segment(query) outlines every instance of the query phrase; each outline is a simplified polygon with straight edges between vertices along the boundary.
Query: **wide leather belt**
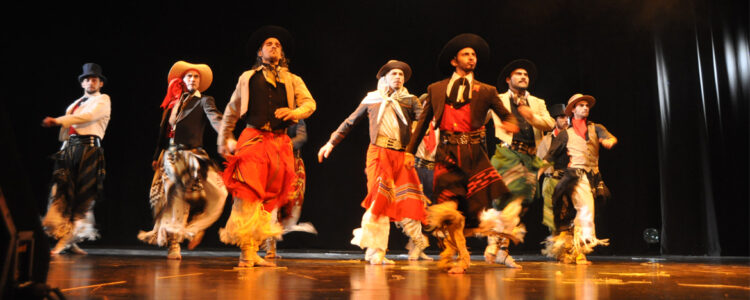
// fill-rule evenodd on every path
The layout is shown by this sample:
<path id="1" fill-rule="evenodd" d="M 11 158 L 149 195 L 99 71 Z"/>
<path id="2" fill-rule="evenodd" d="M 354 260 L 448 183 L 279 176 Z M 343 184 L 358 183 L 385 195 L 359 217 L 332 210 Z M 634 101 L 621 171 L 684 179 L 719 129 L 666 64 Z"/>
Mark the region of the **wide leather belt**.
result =
<path id="1" fill-rule="evenodd" d="M 434 170 L 435 166 L 435 162 L 433 161 L 428 160 L 416 157 L 415 160 L 415 167 L 418 168 L 422 168 L 430 170 Z"/>
<path id="2" fill-rule="evenodd" d="M 523 142 L 518 141 L 514 140 L 510 145 L 504 142 L 501 142 L 501 146 L 515 151 L 528 154 L 533 156 L 536 155 L 536 147 Z"/>
<path id="3" fill-rule="evenodd" d="M 376 138 L 375 145 L 377 146 L 394 150 L 403 151 L 405 148 L 405 146 L 401 144 L 400 140 L 393 139 L 383 136 L 379 136 Z"/>
<path id="4" fill-rule="evenodd" d="M 462 132 L 442 131 L 440 136 L 441 140 L 441 143 L 446 144 L 466 145 L 467 144 L 479 144 L 485 142 L 486 134 L 484 129 L 468 132 Z"/>
<path id="5" fill-rule="evenodd" d="M 68 145 L 76 145 L 87 144 L 91 146 L 101 147 L 101 142 L 99 137 L 94 135 L 71 135 L 68 140 Z"/>

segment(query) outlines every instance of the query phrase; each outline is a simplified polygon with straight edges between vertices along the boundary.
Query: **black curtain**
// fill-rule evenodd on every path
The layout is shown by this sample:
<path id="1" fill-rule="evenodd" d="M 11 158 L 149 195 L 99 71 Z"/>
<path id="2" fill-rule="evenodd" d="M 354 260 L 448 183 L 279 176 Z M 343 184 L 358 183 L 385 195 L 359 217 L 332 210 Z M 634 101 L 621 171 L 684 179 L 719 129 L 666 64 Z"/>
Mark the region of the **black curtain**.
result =
<path id="1" fill-rule="evenodd" d="M 662 216 L 662 236 L 661 251 L 665 254 L 714 255 L 748 255 L 748 101 L 750 94 L 750 64 L 748 48 L 748 1 L 684 1 L 678 6 L 663 6 L 662 16 L 654 25 L 654 48 L 658 101 L 655 107 L 659 113 L 659 143 L 660 195 Z"/>

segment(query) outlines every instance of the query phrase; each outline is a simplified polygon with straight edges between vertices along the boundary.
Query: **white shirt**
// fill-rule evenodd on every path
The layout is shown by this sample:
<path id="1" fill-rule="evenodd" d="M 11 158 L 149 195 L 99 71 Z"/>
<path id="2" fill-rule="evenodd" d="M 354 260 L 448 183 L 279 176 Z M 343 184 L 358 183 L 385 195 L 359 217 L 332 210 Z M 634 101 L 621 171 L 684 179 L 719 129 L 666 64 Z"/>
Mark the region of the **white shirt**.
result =
<path id="1" fill-rule="evenodd" d="M 446 92 L 446 96 L 450 96 L 450 92 L 454 83 L 457 79 L 461 78 L 461 76 L 454 72 L 447 86 Z M 463 86 L 459 86 L 457 96 L 457 102 L 462 102 L 463 98 L 463 92 L 465 88 L 465 86 L 461 85 Z M 469 75 L 463 76 L 467 79 L 468 83 L 468 86 L 471 87 L 473 83 L 473 73 L 467 74 Z M 471 98 L 472 92 L 470 88 L 469 95 L 468 93 L 470 99 Z"/>
<path id="2" fill-rule="evenodd" d="M 380 109 L 385 109 L 382 118 L 380 125 L 379 123 L 378 134 L 380 136 L 384 136 L 396 140 L 400 142 L 400 137 L 399 124 L 398 126 L 399 119 L 397 115 L 393 106 L 399 104 L 391 102 L 385 105 L 386 107 Z"/>
<path id="3" fill-rule="evenodd" d="M 95 135 L 103 139 L 107 125 L 110 119 L 111 106 L 110 97 L 106 94 L 97 93 L 89 96 L 87 100 L 79 105 L 75 112 L 72 112 L 73 108 L 83 99 L 83 97 L 73 102 L 66 110 L 66 115 L 54 119 L 61 124 L 61 138 L 64 134 L 64 140 L 67 140 L 67 134 L 69 127 L 73 127 L 79 135 Z"/>

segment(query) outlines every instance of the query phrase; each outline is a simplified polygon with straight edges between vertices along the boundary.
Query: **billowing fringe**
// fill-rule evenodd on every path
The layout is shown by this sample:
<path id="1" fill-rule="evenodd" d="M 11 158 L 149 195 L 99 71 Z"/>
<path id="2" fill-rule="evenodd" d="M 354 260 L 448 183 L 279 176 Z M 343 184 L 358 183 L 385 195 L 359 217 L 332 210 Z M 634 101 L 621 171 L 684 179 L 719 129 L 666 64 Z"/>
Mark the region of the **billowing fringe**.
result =
<path id="1" fill-rule="evenodd" d="M 98 231 L 94 228 L 94 221 L 93 212 L 90 211 L 86 213 L 86 218 L 77 220 L 76 219 L 73 234 L 73 241 L 94 240 L 98 239 L 99 237 Z"/>
<path id="2" fill-rule="evenodd" d="M 522 199 L 519 198 L 511 202 L 501 211 L 493 209 L 485 209 L 480 215 L 480 220 L 479 229 L 473 234 L 480 236 L 498 235 L 509 238 L 515 243 L 523 242 L 526 232 L 525 226 L 521 224 L 519 215 L 522 208 Z"/>
<path id="3" fill-rule="evenodd" d="M 318 233 L 316 229 L 312 223 L 308 222 L 304 222 L 302 223 L 295 224 L 289 225 L 284 224 L 286 225 L 283 227 L 283 234 L 286 234 L 290 232 L 304 232 L 313 234 L 317 234 Z"/>
<path id="4" fill-rule="evenodd" d="M 158 226 L 153 230 L 148 232 L 140 231 L 138 235 L 138 239 L 146 243 L 154 245 L 162 246 L 166 246 L 170 240 L 181 242 L 185 239 L 191 240 L 195 237 L 195 233 L 186 231 L 184 227 L 178 228 L 174 228 L 177 226 Z"/>
<path id="5" fill-rule="evenodd" d="M 550 236 L 542 243 L 546 246 L 541 252 L 548 257 L 554 258 L 563 263 L 575 263 L 579 254 L 587 254 L 592 252 L 594 247 L 600 245 L 605 246 L 609 246 L 609 239 L 598 239 L 594 237 L 585 238 L 578 234 L 571 235 L 570 232 L 565 231 L 559 234 Z"/>
<path id="6" fill-rule="evenodd" d="M 248 201 L 239 199 L 235 199 L 233 208 L 225 228 L 219 230 L 220 239 L 223 243 L 241 246 L 246 245 L 256 245 L 268 238 L 279 238 L 283 230 L 279 224 L 271 222 L 271 214 L 264 210 L 262 203 L 257 201 Z"/>
<path id="7" fill-rule="evenodd" d="M 90 211 L 86 213 L 84 218 L 71 222 L 70 219 L 63 217 L 62 211 L 64 204 L 62 200 L 54 200 L 50 206 L 46 215 L 42 220 L 42 224 L 47 234 L 52 237 L 58 240 L 68 236 L 72 236 L 72 241 L 76 242 L 84 240 L 95 240 L 99 238 L 99 235 L 94 226 L 95 221 L 94 220 L 93 213 Z"/>
<path id="8" fill-rule="evenodd" d="M 573 242 L 573 237 L 567 232 L 563 232 L 557 235 L 553 235 L 549 236 L 546 240 L 542 242 L 546 247 L 541 251 L 543 255 L 557 260 L 564 263 L 574 263 L 576 258 L 578 254 L 572 246 Z"/>
<path id="9" fill-rule="evenodd" d="M 362 227 L 353 230 L 353 239 L 351 240 L 351 244 L 356 245 L 363 249 L 368 248 L 387 249 L 390 226 L 390 219 L 386 216 L 376 216 L 371 213 L 371 209 L 368 209 L 363 216 L 361 224 Z"/>
<path id="10" fill-rule="evenodd" d="M 457 203 L 451 201 L 447 201 L 442 203 L 437 204 L 427 207 L 427 216 L 425 222 L 427 226 L 425 230 L 431 231 L 442 227 L 449 226 L 456 223 L 461 221 L 463 219 L 463 215 L 457 210 Z"/>
<path id="11" fill-rule="evenodd" d="M 585 236 L 580 228 L 574 228 L 575 233 L 573 240 L 573 246 L 576 251 L 580 253 L 587 254 L 593 251 L 593 248 L 599 245 L 605 246 L 609 246 L 609 239 L 597 239 L 595 235 Z"/>

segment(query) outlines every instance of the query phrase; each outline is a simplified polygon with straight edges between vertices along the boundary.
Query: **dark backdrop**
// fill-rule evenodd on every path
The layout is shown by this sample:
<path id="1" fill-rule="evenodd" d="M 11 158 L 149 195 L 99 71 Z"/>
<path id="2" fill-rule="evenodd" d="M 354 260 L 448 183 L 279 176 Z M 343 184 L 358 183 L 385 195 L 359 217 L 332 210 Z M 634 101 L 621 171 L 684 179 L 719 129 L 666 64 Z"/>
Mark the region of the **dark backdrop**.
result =
<path id="1" fill-rule="evenodd" d="M 109 81 L 102 90 L 112 97 L 112 118 L 103 143 L 107 158 L 106 199 L 96 205 L 96 216 L 102 239 L 88 244 L 104 246 L 143 246 L 136 238 L 137 231 L 151 229 L 148 191 L 151 179 L 150 159 L 155 146 L 168 69 L 177 60 L 209 64 L 214 71 L 214 84 L 204 93 L 214 96 L 223 110 L 241 72 L 249 68 L 254 58 L 244 53 L 246 38 L 261 25 L 278 24 L 292 31 L 296 45 L 290 69 L 303 78 L 319 106 L 308 122 L 309 139 L 302 153 L 307 165 L 308 186 L 302 220 L 314 223 L 320 235 L 288 234 L 279 248 L 357 249 L 349 243 L 352 229 L 358 227 L 364 209 L 359 205 L 365 194 L 364 158 L 368 141 L 366 123 L 360 124 L 322 165 L 317 163 L 316 152 L 368 91 L 376 88 L 375 72 L 390 58 L 408 62 L 415 73 L 406 85 L 413 94 L 422 94 L 429 83 L 443 78 L 436 71 L 436 58 L 444 43 L 457 34 L 469 31 L 483 36 L 491 46 L 491 58 L 480 60 L 476 75 L 480 81 L 495 84 L 500 67 L 514 58 L 527 58 L 537 63 L 539 74 L 530 91 L 550 104 L 563 103 L 574 93 L 592 94 L 598 100 L 589 119 L 605 125 L 620 141 L 614 149 L 601 151 L 600 167 L 614 198 L 599 210 L 597 235 L 611 239 L 611 245 L 596 251 L 602 254 L 697 254 L 748 255 L 748 88 L 747 1 L 708 3 L 704 1 L 580 1 L 355 1 L 335 3 L 320 1 L 278 1 L 270 3 L 231 1 L 227 3 L 170 1 L 140 3 L 127 1 L 30 5 L 11 4 L 6 13 L 22 15 L 21 21 L 3 21 L 7 68 L 5 94 L 15 138 L 2 144 L 17 147 L 38 207 L 44 212 L 52 162 L 46 157 L 58 149 L 57 131 L 39 126 L 44 116 L 58 116 L 82 92 L 76 80 L 84 62 L 100 63 Z M 525 244 L 514 248 L 520 253 L 538 253 L 547 231 L 541 224 L 541 205 L 538 200 L 524 219 L 529 231 Z M 225 247 L 218 241 L 217 230 L 227 219 L 230 205 L 220 220 L 207 232 L 203 247 Z M 648 227 L 662 231 L 662 245 L 647 244 L 641 235 Z M 393 228 L 390 249 L 403 249 L 407 239 Z M 215 158 L 215 133 L 207 130 L 205 147 Z M 474 239 L 468 244 L 478 252 L 484 242 Z"/>

